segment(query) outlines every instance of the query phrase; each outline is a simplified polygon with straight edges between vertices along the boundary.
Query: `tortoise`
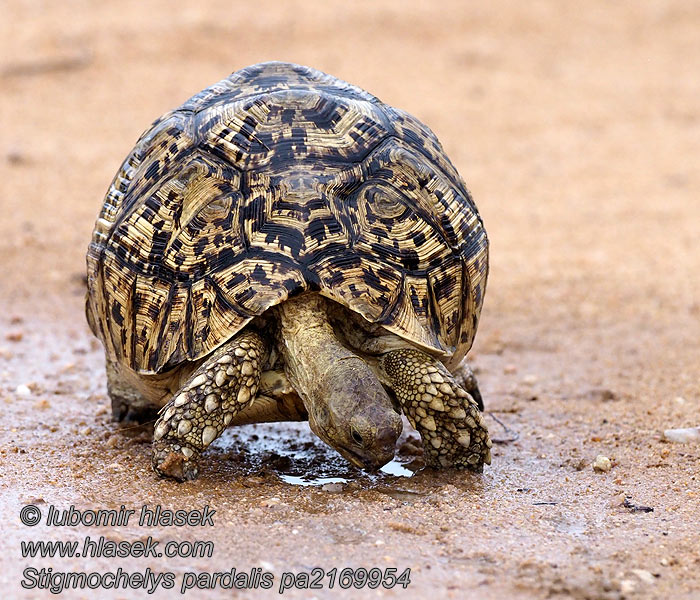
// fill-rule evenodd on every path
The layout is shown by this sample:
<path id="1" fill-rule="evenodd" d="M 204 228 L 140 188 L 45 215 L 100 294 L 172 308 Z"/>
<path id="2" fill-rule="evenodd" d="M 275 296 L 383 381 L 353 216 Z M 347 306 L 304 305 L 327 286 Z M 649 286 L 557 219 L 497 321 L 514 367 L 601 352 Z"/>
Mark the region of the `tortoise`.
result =
<path id="1" fill-rule="evenodd" d="M 281 62 L 267 62 L 244 68 L 199 93 L 159 119 L 141 136 L 109 187 L 88 248 L 86 314 L 90 326 L 105 348 L 108 391 L 115 420 L 158 418 L 154 428 L 152 465 L 157 474 L 183 481 L 197 477 L 199 456 L 230 424 L 308 419 L 312 431 L 357 467 L 376 471 L 393 458 L 404 414 L 421 435 L 427 466 L 481 471 L 491 458 L 489 435 L 480 411 L 484 409 L 476 380 L 464 358 L 474 341 L 488 274 L 488 241 L 481 217 L 466 186 L 432 131 L 411 115 L 387 105 L 364 90 L 312 68 Z"/>

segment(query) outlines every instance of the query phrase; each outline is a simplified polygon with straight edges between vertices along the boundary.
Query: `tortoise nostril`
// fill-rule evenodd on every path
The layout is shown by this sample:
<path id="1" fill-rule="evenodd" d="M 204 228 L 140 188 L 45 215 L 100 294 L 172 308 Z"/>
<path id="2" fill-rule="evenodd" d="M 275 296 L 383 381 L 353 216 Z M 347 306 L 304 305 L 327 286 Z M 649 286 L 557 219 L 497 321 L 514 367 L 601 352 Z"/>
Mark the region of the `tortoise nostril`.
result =
<path id="1" fill-rule="evenodd" d="M 398 428 L 392 427 L 384 427 L 377 432 L 375 443 L 379 447 L 390 449 L 394 447 L 402 429 L 400 426 Z"/>
<path id="2" fill-rule="evenodd" d="M 359 445 L 363 445 L 364 440 L 357 430 L 353 429 L 351 431 L 351 436 L 355 443 Z"/>

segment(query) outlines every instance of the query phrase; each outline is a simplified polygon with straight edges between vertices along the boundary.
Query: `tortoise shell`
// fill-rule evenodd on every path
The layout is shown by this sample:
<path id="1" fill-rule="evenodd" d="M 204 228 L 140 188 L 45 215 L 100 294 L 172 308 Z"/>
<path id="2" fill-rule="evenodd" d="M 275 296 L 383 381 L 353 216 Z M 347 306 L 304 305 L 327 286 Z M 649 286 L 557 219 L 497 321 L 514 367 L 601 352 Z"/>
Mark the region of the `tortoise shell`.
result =
<path id="1" fill-rule="evenodd" d="M 432 132 L 412 116 L 389 106 L 363 90 L 314 69 L 275 61 L 245 68 L 206 89 L 155 122 L 141 137 L 109 187 L 87 253 L 88 278 L 87 315 L 93 332 L 103 341 L 108 358 L 143 374 L 156 373 L 209 354 L 255 318 L 292 295 L 312 289 L 455 366 L 471 347 L 481 310 L 488 269 L 488 243 L 483 224 L 467 188 Z"/>

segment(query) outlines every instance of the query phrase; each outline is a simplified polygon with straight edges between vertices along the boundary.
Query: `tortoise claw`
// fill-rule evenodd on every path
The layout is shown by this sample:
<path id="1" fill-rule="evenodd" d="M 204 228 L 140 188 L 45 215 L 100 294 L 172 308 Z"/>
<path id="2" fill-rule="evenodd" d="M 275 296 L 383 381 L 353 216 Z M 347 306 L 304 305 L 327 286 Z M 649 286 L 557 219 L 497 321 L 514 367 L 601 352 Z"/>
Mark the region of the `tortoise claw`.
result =
<path id="1" fill-rule="evenodd" d="M 188 458 L 179 445 L 175 445 L 165 442 L 156 442 L 153 449 L 152 464 L 153 469 L 159 476 L 173 479 L 180 482 L 195 480 L 198 475 L 198 467 L 194 454 Z M 185 450 L 189 453 L 189 449 Z"/>

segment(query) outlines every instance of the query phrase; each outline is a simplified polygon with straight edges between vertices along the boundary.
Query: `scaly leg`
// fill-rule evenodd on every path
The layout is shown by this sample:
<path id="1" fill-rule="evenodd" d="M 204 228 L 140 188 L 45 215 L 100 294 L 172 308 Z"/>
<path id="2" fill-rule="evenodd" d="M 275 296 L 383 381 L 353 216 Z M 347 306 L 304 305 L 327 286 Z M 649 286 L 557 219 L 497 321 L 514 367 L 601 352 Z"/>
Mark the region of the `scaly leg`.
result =
<path id="1" fill-rule="evenodd" d="M 382 358 L 381 364 L 406 415 L 413 427 L 419 431 L 423 441 L 426 464 L 430 467 L 467 469 L 482 472 L 484 463 L 491 464 L 490 448 L 492 443 L 476 402 L 458 383 L 440 361 L 416 349 L 402 349 L 386 353 Z"/>
<path id="2" fill-rule="evenodd" d="M 455 381 L 474 399 L 479 409 L 482 413 L 484 409 L 483 399 L 478 386 L 477 380 L 471 367 L 465 358 L 460 364 L 454 374 Z"/>
<path id="3" fill-rule="evenodd" d="M 225 429 L 237 413 L 249 406 L 256 396 L 262 368 L 269 352 L 261 336 L 254 332 L 244 332 L 217 350 L 196 370 L 178 393 L 161 410 L 160 417 L 155 426 L 152 465 L 157 474 L 182 481 L 194 479 L 197 475 L 197 458 Z"/>

